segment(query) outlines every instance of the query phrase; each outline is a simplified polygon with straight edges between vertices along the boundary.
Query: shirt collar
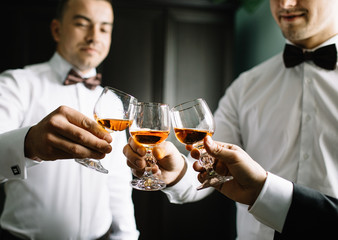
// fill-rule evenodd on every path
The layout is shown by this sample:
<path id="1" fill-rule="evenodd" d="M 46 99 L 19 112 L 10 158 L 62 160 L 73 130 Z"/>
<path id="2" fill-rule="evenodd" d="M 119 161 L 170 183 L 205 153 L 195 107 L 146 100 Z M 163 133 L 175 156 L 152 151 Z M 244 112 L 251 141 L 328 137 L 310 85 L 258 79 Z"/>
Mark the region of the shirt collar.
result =
<path id="1" fill-rule="evenodd" d="M 73 68 L 80 76 L 84 78 L 88 78 L 96 75 L 96 73 L 97 73 L 95 68 L 93 68 L 87 73 L 85 75 L 81 73 L 78 69 L 64 59 L 61 55 L 56 52 L 55 52 L 49 62 L 53 69 L 59 77 L 60 81 L 63 82 L 67 75 L 71 68 L 72 69 Z"/>

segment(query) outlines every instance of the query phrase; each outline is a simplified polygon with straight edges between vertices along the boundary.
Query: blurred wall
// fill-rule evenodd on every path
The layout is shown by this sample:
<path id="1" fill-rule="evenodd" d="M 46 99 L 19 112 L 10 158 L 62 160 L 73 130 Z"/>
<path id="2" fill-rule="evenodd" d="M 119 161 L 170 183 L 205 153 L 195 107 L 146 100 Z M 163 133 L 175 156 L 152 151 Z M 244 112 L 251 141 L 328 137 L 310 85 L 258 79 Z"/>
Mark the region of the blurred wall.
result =
<path id="1" fill-rule="evenodd" d="M 278 26 L 271 15 L 269 0 L 264 0 L 257 8 L 254 12 L 249 12 L 242 8 L 238 9 L 235 16 L 235 40 L 234 75 L 236 77 L 242 72 L 251 68 L 283 50 L 285 41 Z"/>

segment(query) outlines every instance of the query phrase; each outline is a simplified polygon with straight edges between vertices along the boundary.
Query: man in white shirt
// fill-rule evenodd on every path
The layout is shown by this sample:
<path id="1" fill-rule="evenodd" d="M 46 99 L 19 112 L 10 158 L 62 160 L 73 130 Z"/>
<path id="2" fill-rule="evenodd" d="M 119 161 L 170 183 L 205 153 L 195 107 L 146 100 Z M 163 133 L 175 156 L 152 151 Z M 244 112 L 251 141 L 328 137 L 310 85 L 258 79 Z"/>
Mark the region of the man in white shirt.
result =
<path id="1" fill-rule="evenodd" d="M 125 157 L 122 152 L 123 146 L 127 143 L 125 132 L 120 132 L 112 137 L 92 120 L 94 105 L 102 90 L 96 77 L 96 68 L 106 57 L 110 48 L 113 19 L 113 12 L 111 0 L 67 0 L 61 2 L 56 19 L 52 21 L 51 28 L 53 36 L 57 44 L 57 50 L 51 60 L 44 63 L 28 66 L 23 69 L 5 71 L 0 76 L 0 182 L 4 182 L 6 198 L 3 212 L 1 216 L 2 239 L 138 239 L 139 234 L 136 228 L 131 192 L 129 183 L 132 178 L 130 170 L 125 164 Z M 91 158 L 100 159 L 105 168 L 109 169 L 109 174 L 103 174 L 76 163 L 73 158 Z M 93 80 L 64 86 L 64 81 L 72 68 L 79 76 Z"/>
<path id="2" fill-rule="evenodd" d="M 300 185 L 309 187 L 333 198 L 338 198 L 338 187 L 337 183 L 338 175 L 338 130 L 338 80 L 337 54 L 338 36 L 338 0 L 270 0 L 271 12 L 287 41 L 286 51 L 277 55 L 239 76 L 227 90 L 215 113 L 216 130 L 214 136 L 216 140 L 235 144 L 242 148 L 266 170 L 282 178 Z M 154 155 L 159 150 L 158 163 L 161 176 L 170 187 L 164 190 L 172 202 L 179 203 L 199 200 L 211 192 L 211 188 L 202 190 L 198 192 L 196 188 L 200 183 L 196 180 L 196 176 L 191 167 L 187 166 L 174 146 L 166 141 L 158 150 L 154 148 Z M 261 223 L 247 210 L 249 206 L 237 203 L 237 227 L 238 239 L 272 240 L 274 236 L 274 229 Z M 144 167 L 143 156 L 144 150 L 134 142 L 130 140 L 124 151 L 128 159 L 128 165 L 132 168 L 135 175 L 139 176 Z M 283 215 L 278 215 L 279 226 L 278 231 L 283 231 Z M 328 52 L 327 56 L 321 57 L 321 52 Z M 227 187 L 229 183 L 224 183 L 223 188 Z M 325 61 L 318 61 L 318 57 Z M 294 57 L 293 53 L 301 58 Z"/>

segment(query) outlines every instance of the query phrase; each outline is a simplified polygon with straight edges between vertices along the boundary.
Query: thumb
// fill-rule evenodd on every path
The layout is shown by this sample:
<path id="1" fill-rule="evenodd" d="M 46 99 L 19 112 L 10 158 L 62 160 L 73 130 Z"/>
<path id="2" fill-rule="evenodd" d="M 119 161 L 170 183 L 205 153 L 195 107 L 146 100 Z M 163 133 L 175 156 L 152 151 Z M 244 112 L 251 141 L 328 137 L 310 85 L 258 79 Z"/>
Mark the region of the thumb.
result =
<path id="1" fill-rule="evenodd" d="M 229 164 L 233 159 L 233 151 L 235 147 L 234 145 L 230 144 L 217 142 L 213 141 L 211 137 L 209 136 L 207 136 L 204 141 L 204 146 L 208 154 L 222 162 Z"/>

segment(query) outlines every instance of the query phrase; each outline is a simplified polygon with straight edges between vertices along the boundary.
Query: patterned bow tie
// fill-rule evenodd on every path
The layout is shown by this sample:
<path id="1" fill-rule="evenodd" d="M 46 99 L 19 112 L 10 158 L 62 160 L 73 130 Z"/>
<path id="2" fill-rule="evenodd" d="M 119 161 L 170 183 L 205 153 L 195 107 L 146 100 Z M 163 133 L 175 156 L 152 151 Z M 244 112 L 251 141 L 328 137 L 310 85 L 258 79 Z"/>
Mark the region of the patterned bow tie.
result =
<path id="1" fill-rule="evenodd" d="M 293 67 L 305 61 L 309 61 L 309 60 L 313 61 L 316 65 L 322 68 L 329 70 L 334 70 L 336 66 L 337 58 L 337 52 L 335 44 L 333 44 L 326 46 L 320 48 L 312 52 L 305 51 L 304 53 L 302 49 L 292 45 L 286 44 L 284 51 L 283 57 L 285 66 L 288 68 Z"/>
<path id="2" fill-rule="evenodd" d="M 68 85 L 75 84 L 81 82 L 83 82 L 86 87 L 92 90 L 94 90 L 96 87 L 97 86 L 101 84 L 101 80 L 102 76 L 100 72 L 96 75 L 92 77 L 88 78 L 82 78 L 75 70 L 71 69 L 68 74 L 64 82 L 64 85 Z"/>

